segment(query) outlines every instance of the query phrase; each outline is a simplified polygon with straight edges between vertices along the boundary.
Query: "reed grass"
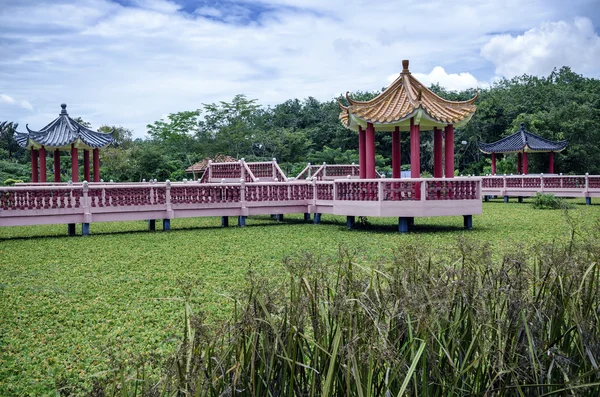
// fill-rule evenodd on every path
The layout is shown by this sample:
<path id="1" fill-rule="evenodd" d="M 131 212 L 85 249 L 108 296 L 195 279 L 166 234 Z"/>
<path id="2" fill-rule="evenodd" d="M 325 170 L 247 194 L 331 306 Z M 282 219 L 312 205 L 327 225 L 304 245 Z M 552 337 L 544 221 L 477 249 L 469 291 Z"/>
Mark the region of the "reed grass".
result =
<path id="1" fill-rule="evenodd" d="M 284 259 L 287 278 L 283 283 L 252 272 L 247 273 L 246 288 L 237 295 L 233 317 L 219 326 L 207 326 L 201 310 L 195 310 L 186 298 L 182 328 L 183 341 L 177 353 L 169 362 L 160 381 L 153 383 L 143 377 L 143 367 L 132 372 L 124 368 L 116 371 L 101 390 L 106 396 L 406 396 L 439 396 L 462 395 L 499 396 L 597 396 L 600 390 L 599 282 L 600 228 L 589 235 L 579 235 L 573 227 L 570 241 L 538 247 L 534 250 L 517 248 L 497 260 L 488 245 L 461 236 L 447 255 L 433 257 L 427 247 L 411 243 L 394 250 L 386 260 L 369 268 L 359 264 L 353 251 L 341 245 L 336 260 L 326 260 L 308 252 Z"/>

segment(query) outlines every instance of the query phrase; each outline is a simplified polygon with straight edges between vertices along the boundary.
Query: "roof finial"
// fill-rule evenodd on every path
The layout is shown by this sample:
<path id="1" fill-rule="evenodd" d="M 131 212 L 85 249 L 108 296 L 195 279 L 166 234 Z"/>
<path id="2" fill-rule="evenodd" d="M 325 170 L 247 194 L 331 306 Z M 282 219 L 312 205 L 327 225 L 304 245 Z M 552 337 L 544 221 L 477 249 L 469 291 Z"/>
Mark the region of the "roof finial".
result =
<path id="1" fill-rule="evenodd" d="M 409 70 L 409 60 L 402 60 L 402 64 L 403 68 L 402 73 L 404 74 L 406 74 L 410 73 Z"/>
<path id="2" fill-rule="evenodd" d="M 66 109 L 67 105 L 65 103 L 61 104 L 61 106 L 62 109 L 60 114 L 62 115 L 66 115 L 67 113 Z"/>

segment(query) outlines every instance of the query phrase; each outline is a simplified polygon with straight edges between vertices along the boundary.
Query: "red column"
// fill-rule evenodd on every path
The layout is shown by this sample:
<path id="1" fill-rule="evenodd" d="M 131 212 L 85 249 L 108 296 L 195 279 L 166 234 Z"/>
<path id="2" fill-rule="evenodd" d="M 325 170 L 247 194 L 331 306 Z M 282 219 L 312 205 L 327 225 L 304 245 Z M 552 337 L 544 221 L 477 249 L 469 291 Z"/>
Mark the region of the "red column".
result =
<path id="1" fill-rule="evenodd" d="M 36 183 L 37 181 L 38 183 L 38 153 L 32 146 L 31 153 L 31 157 L 32 177 L 32 182 Z"/>
<path id="2" fill-rule="evenodd" d="M 528 174 L 528 154 L 527 152 L 523 152 L 523 155 L 522 160 L 523 158 L 522 164 L 523 170 L 523 174 Z"/>
<path id="3" fill-rule="evenodd" d="M 46 152 L 44 146 L 43 146 L 39 149 L 40 165 L 40 182 L 44 182 L 43 183 L 47 182 L 46 173 Z"/>
<path id="4" fill-rule="evenodd" d="M 400 131 L 397 125 L 392 133 L 392 178 L 401 178 L 401 142 Z"/>
<path id="5" fill-rule="evenodd" d="M 55 149 L 54 154 L 54 182 L 59 182 L 61 181 L 60 174 L 60 153 L 59 149 Z"/>
<path id="6" fill-rule="evenodd" d="M 442 132 L 439 128 L 435 127 L 433 131 L 434 135 L 434 177 L 439 178 L 443 177 L 443 161 L 442 154 L 443 150 L 442 145 L 443 141 L 442 140 Z"/>
<path id="7" fill-rule="evenodd" d="M 450 124 L 445 127 L 445 178 L 454 178 L 454 132 L 453 125 Z"/>
<path id="8" fill-rule="evenodd" d="M 365 143 L 366 149 L 366 178 L 376 178 L 375 161 L 375 132 L 374 127 L 372 123 L 368 123 L 367 126 Z"/>
<path id="9" fill-rule="evenodd" d="M 519 174 L 519 176 L 522 172 L 522 156 L 521 152 L 518 152 L 517 157 L 517 174 Z"/>
<path id="10" fill-rule="evenodd" d="M 84 150 L 84 180 L 88 182 L 90 182 L 90 165 L 89 150 L 85 149 Z"/>
<path id="11" fill-rule="evenodd" d="M 78 156 L 78 149 L 74 147 L 74 144 L 72 144 L 71 152 L 72 164 L 72 182 L 78 182 L 79 171 Z"/>
<path id="12" fill-rule="evenodd" d="M 420 178 L 420 128 L 418 125 L 414 125 L 414 118 L 411 118 L 410 123 L 410 148 L 411 170 L 411 178 Z"/>
<path id="13" fill-rule="evenodd" d="M 99 150 L 100 149 L 97 148 L 93 149 L 93 160 L 94 182 L 100 182 L 100 171 Z"/>
<path id="14" fill-rule="evenodd" d="M 554 152 L 550 152 L 549 163 L 549 173 L 552 174 L 554 173 Z"/>
<path id="15" fill-rule="evenodd" d="M 359 126 L 359 173 L 360 179 L 365 179 L 366 177 L 366 139 L 365 131 L 363 130 L 362 126 Z"/>
<path id="16" fill-rule="evenodd" d="M 496 153 L 492 153 L 492 175 L 496 175 Z"/>

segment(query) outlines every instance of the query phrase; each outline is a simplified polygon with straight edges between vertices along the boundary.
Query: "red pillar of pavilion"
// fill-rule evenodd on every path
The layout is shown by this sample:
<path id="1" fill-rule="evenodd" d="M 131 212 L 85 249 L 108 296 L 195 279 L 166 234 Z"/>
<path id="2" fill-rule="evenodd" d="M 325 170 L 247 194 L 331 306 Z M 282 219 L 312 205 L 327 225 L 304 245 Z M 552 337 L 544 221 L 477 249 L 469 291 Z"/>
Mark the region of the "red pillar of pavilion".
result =
<path id="1" fill-rule="evenodd" d="M 522 157 L 522 162 L 523 174 L 528 174 L 528 153 L 524 151 Z"/>
<path id="2" fill-rule="evenodd" d="M 492 175 L 496 175 L 496 153 L 492 153 Z"/>
<path id="3" fill-rule="evenodd" d="M 366 168 L 367 170 L 366 161 L 366 139 L 365 130 L 359 125 L 359 136 L 358 134 L 359 142 L 359 175 L 360 179 L 366 179 Z"/>
<path id="4" fill-rule="evenodd" d="M 522 153 L 520 152 L 518 152 L 517 157 L 517 174 L 521 175 L 520 174 L 522 173 Z"/>
<path id="5" fill-rule="evenodd" d="M 366 169 L 366 179 L 376 178 L 375 159 L 375 131 L 374 127 L 372 123 L 368 123 L 366 133 Z"/>
<path id="6" fill-rule="evenodd" d="M 445 178 L 454 178 L 454 129 L 452 124 L 445 126 Z"/>
<path id="7" fill-rule="evenodd" d="M 72 168 L 71 173 L 72 171 L 72 182 L 78 182 L 79 171 L 78 156 L 78 149 L 74 147 L 74 143 L 71 146 L 71 152 Z"/>
<path id="8" fill-rule="evenodd" d="M 88 182 L 90 182 L 90 163 L 89 150 L 85 149 L 84 150 L 84 180 Z"/>
<path id="9" fill-rule="evenodd" d="M 442 132 L 439 128 L 435 127 L 434 128 L 433 132 L 434 134 L 434 175 L 432 175 L 436 178 L 443 178 L 443 161 L 442 154 L 443 150 Z"/>
<path id="10" fill-rule="evenodd" d="M 39 181 L 44 183 L 47 182 L 46 171 L 46 152 L 44 146 L 43 146 L 39 149 L 40 167 L 40 176 Z"/>
<path id="11" fill-rule="evenodd" d="M 61 181 L 60 172 L 60 153 L 59 149 L 55 149 L 54 154 L 54 182 L 59 182 Z"/>
<path id="12" fill-rule="evenodd" d="M 100 182 L 100 171 L 99 150 L 100 149 L 97 148 L 93 149 L 93 160 L 94 182 Z"/>
<path id="13" fill-rule="evenodd" d="M 32 148 L 31 151 L 31 157 L 32 177 L 32 182 L 37 183 L 38 181 L 38 151 Z"/>
<path id="14" fill-rule="evenodd" d="M 411 170 L 411 178 L 420 178 L 420 126 L 414 124 L 414 118 L 411 118 L 410 123 L 410 148 Z"/>
<path id="15" fill-rule="evenodd" d="M 401 178 L 401 142 L 400 131 L 397 125 L 392 133 L 392 178 Z"/>
<path id="16" fill-rule="evenodd" d="M 554 173 L 554 152 L 550 152 L 549 163 L 549 173 L 552 174 Z"/>

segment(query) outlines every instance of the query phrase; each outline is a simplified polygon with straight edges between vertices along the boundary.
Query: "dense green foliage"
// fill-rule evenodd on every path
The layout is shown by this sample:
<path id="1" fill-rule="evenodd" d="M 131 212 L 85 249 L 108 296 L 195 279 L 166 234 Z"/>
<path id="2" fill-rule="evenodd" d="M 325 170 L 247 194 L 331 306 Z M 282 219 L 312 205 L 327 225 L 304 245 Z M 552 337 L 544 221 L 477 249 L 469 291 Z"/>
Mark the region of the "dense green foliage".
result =
<path id="1" fill-rule="evenodd" d="M 390 263 L 390 255 L 407 245 L 425 246 L 423 255 L 432 254 L 434 263 L 442 263 L 444 250 L 456 246 L 456 240 L 466 233 L 470 238 L 491 244 L 491 254 L 496 262 L 519 246 L 531 252 L 548 243 L 565 244 L 570 240 L 571 232 L 584 236 L 600 216 L 600 206 L 587 206 L 579 199 L 566 223 L 563 211 L 533 211 L 530 205 L 493 201 L 484 203 L 484 215 L 474 217 L 474 230 L 464 233 L 462 217 L 418 218 L 413 233 L 405 235 L 398 234 L 396 220 L 391 218 L 370 218 L 358 230 L 346 231 L 345 218 L 324 215 L 321 226 L 302 222 L 302 215 L 286 217 L 285 222 L 277 223 L 268 217 L 250 217 L 246 228 L 219 228 L 220 220 L 216 218 L 175 219 L 170 233 L 148 232 L 146 222 L 93 223 L 90 237 L 67 237 L 66 225 L 0 228 L 0 395 L 46 395 L 58 387 L 64 394 L 80 394 L 92 388 L 94 383 L 113 376 L 111 370 L 120 367 L 135 368 L 140 361 L 147 361 L 146 378 L 157 380 L 165 367 L 166 360 L 176 349 L 180 342 L 186 290 L 193 289 L 189 302 L 193 310 L 204 312 L 206 324 L 214 325 L 229 318 L 235 309 L 235 301 L 241 299 L 249 268 L 258 277 L 267 276 L 275 283 L 289 280 L 283 264 L 284 259 L 308 250 L 325 262 L 337 260 L 340 245 L 357 253 L 354 259 L 358 265 L 368 268 L 378 268 Z"/>
<path id="2" fill-rule="evenodd" d="M 261 107 L 256 100 L 238 94 L 229 102 L 190 105 L 194 109 L 171 114 L 148 125 L 148 139 L 132 139 L 132 131 L 116 126 L 117 143 L 111 149 L 102 151 L 101 158 L 103 180 L 136 181 L 149 178 L 179 180 L 185 178 L 184 169 L 198 160 L 221 153 L 249 161 L 277 159 L 285 172 L 293 177 L 308 162 L 349 163 L 358 161 L 356 134 L 343 127 L 338 118 L 340 111 L 336 99 L 321 102 L 311 97 L 304 100 L 291 99 L 272 107 Z M 529 131 L 552 140 L 569 139 L 569 148 L 556 156 L 556 171 L 565 173 L 600 174 L 600 80 L 581 76 L 566 67 L 552 73 L 547 77 L 525 76 L 500 80 L 479 92 L 478 109 L 471 121 L 455 134 L 455 168 L 459 174 L 483 174 L 491 172 L 489 156 L 483 155 L 477 148 L 476 141 L 493 142 L 516 131 L 522 121 Z M 7 157 L 12 163 L 28 164 L 27 154 L 15 145 L 5 127 L 0 139 L 0 179 L 27 177 L 26 168 L 12 169 L 4 162 Z M 376 137 L 377 167 L 381 170 L 389 170 L 391 165 L 391 133 L 377 133 Z M 431 173 L 433 166 L 432 134 L 423 131 L 421 141 L 422 171 Z M 543 153 L 532 153 L 529 157 L 529 173 L 546 172 L 548 168 L 548 155 Z M 476 91 L 450 92 L 435 84 L 432 89 L 444 98 L 462 100 L 471 98 Z M 516 161 L 513 154 L 498 159 L 498 173 L 516 173 Z M 402 158 L 404 163 L 410 163 L 408 134 L 402 134 Z M 358 100 L 368 100 L 379 93 L 357 92 L 351 95 Z M 69 180 L 68 156 L 64 156 L 63 180 Z M 102 130 L 108 131 L 112 128 L 104 126 Z"/>
<path id="3" fill-rule="evenodd" d="M 532 204 L 533 208 L 538 209 L 564 209 L 569 208 L 569 203 L 565 199 L 557 197 L 552 194 L 538 192 L 536 195 L 532 197 Z"/>

